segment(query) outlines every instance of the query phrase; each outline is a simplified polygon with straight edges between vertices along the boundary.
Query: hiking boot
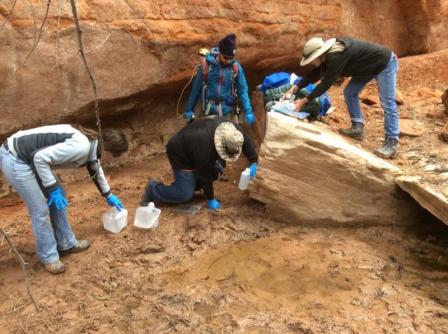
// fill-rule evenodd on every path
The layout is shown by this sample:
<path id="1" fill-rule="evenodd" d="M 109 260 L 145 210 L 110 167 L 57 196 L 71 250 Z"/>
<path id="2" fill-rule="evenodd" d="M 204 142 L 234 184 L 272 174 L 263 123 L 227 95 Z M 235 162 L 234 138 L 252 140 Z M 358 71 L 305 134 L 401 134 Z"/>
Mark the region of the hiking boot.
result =
<path id="1" fill-rule="evenodd" d="M 398 140 L 393 138 L 386 138 L 385 142 L 383 146 L 375 150 L 374 153 L 379 156 L 386 159 L 391 159 L 395 158 L 397 154 L 397 150 Z"/>
<path id="2" fill-rule="evenodd" d="M 68 249 L 59 251 L 59 255 L 62 256 L 66 256 L 73 253 L 79 253 L 85 251 L 90 247 L 91 243 L 90 241 L 86 240 L 78 240 L 77 244 L 74 246 Z"/>
<path id="3" fill-rule="evenodd" d="M 140 202 L 140 206 L 146 207 L 151 201 L 149 194 L 150 192 L 150 185 L 151 181 L 148 181 L 147 185 L 146 185 Z"/>
<path id="4" fill-rule="evenodd" d="M 66 268 L 63 262 L 59 260 L 56 261 L 51 263 L 45 264 L 44 265 L 47 271 L 51 273 L 52 274 L 58 274 L 62 273 L 66 271 Z"/>
<path id="5" fill-rule="evenodd" d="M 351 128 L 343 129 L 339 129 L 339 133 L 345 136 L 358 140 L 362 141 L 364 138 L 364 124 L 362 123 L 356 122 L 352 122 L 352 124 Z"/>

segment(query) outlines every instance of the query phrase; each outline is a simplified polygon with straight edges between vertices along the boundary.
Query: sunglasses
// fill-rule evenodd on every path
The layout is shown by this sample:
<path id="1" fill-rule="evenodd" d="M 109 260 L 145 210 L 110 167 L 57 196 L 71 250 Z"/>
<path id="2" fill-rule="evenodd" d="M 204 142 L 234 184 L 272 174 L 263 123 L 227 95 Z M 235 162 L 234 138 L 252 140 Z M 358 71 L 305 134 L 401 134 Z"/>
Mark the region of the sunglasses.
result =
<path id="1" fill-rule="evenodd" d="M 229 61 L 235 58 L 233 57 L 235 56 L 226 56 L 221 54 L 221 57 L 226 60 Z"/>

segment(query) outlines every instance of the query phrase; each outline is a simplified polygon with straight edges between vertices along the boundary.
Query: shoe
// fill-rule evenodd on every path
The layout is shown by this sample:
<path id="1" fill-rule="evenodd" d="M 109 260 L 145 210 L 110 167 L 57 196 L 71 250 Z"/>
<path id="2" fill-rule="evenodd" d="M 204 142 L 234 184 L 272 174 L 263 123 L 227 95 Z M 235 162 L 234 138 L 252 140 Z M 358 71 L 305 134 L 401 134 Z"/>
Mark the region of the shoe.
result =
<path id="1" fill-rule="evenodd" d="M 59 253 L 60 256 L 66 256 L 72 253 L 79 253 L 85 251 L 90 247 L 91 243 L 90 241 L 86 240 L 78 240 L 77 244 L 74 246 L 68 249 L 64 250 L 60 250 Z"/>
<path id="2" fill-rule="evenodd" d="M 345 136 L 358 140 L 362 141 L 364 138 L 364 123 L 352 122 L 352 124 L 351 128 L 343 129 L 339 129 L 339 133 Z"/>
<path id="3" fill-rule="evenodd" d="M 151 200 L 149 196 L 150 190 L 150 185 L 151 181 L 148 181 L 148 182 L 145 188 L 140 202 L 140 206 L 145 207 L 151 202 Z"/>
<path id="4" fill-rule="evenodd" d="M 66 271 L 66 268 L 63 262 L 59 260 L 56 261 L 51 263 L 44 264 L 46 270 L 52 274 L 58 274 L 62 273 Z"/>
<path id="5" fill-rule="evenodd" d="M 382 147 L 375 150 L 374 153 L 379 156 L 386 159 L 391 159 L 395 158 L 397 154 L 397 150 L 398 140 L 393 138 L 386 138 L 384 145 Z"/>

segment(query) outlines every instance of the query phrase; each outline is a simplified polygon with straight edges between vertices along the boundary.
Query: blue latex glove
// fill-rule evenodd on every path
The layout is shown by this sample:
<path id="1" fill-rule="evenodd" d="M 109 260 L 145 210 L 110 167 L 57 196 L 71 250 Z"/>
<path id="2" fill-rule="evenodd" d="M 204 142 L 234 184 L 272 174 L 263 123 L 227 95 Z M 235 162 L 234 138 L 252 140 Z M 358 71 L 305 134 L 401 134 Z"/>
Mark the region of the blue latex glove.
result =
<path id="1" fill-rule="evenodd" d="M 187 123 L 191 122 L 194 118 L 194 113 L 192 111 L 188 111 L 184 113 L 184 118 L 185 118 Z"/>
<path id="2" fill-rule="evenodd" d="M 220 209 L 221 207 L 220 202 L 218 200 L 214 199 L 210 200 L 208 200 L 208 205 L 209 209 L 216 210 Z"/>
<path id="3" fill-rule="evenodd" d="M 255 124 L 256 120 L 255 115 L 251 112 L 246 112 L 245 115 L 245 121 L 251 126 Z"/>
<path id="4" fill-rule="evenodd" d="M 55 206 L 57 210 L 64 210 L 68 205 L 68 201 L 65 197 L 63 191 L 61 187 L 58 187 L 49 193 L 48 205 L 50 208 L 52 204 L 53 205 Z"/>
<path id="5" fill-rule="evenodd" d="M 120 211 L 125 208 L 124 207 L 121 202 L 119 198 L 115 195 L 114 194 L 110 194 L 106 199 L 108 205 L 115 207 L 118 211 Z"/>
<path id="6" fill-rule="evenodd" d="M 253 164 L 252 162 L 249 166 L 250 171 L 250 175 L 251 179 L 255 179 L 257 171 L 258 164 L 255 161 Z"/>

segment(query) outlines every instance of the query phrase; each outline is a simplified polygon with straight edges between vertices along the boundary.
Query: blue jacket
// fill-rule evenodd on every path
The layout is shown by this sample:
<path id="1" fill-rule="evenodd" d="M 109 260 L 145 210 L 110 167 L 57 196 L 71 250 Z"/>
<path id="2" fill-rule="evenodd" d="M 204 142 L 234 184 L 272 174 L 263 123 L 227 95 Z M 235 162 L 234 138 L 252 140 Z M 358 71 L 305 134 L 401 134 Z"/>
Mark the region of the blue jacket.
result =
<path id="1" fill-rule="evenodd" d="M 233 62 L 237 63 L 238 69 L 238 74 L 235 80 L 235 84 L 238 97 L 242 105 L 244 113 L 253 113 L 248 94 L 248 87 L 242 67 L 236 60 L 232 61 L 229 66 L 222 67 L 216 59 L 217 52 L 214 48 L 206 57 L 208 68 L 206 96 L 206 105 L 211 100 L 211 105 L 210 114 L 219 114 L 218 107 L 220 101 L 223 115 L 227 114 L 233 111 L 232 81 L 233 79 Z M 186 106 L 186 112 L 193 112 L 202 92 L 202 64 L 198 69 L 193 85 L 191 93 Z"/>

